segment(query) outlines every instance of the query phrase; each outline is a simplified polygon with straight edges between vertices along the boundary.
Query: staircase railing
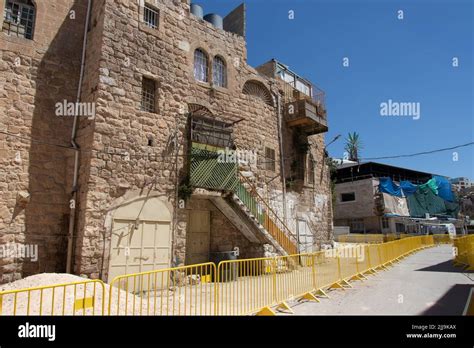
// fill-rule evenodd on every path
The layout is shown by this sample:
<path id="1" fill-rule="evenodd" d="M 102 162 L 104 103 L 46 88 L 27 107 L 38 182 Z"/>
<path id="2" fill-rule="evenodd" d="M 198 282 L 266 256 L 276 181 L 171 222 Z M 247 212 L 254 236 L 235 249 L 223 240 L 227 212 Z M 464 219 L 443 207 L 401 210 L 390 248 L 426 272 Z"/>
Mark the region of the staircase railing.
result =
<path id="1" fill-rule="evenodd" d="M 263 198 L 258 193 L 254 185 L 246 177 L 239 173 L 240 182 L 238 184 L 234 192 L 237 196 L 250 211 L 252 214 L 265 229 L 289 255 L 298 253 L 297 242 L 297 238 Z M 250 190 L 245 187 L 245 184 L 249 186 Z"/>

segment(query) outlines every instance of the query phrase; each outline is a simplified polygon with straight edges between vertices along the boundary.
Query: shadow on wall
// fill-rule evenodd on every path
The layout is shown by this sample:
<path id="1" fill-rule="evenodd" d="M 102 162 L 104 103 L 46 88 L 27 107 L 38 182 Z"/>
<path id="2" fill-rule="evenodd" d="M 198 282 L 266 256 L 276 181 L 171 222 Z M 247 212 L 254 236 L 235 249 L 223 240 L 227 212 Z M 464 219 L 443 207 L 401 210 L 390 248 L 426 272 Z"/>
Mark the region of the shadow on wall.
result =
<path id="1" fill-rule="evenodd" d="M 25 259 L 22 271 L 23 277 L 40 272 L 64 272 L 66 268 L 67 239 L 69 212 L 69 200 L 71 196 L 74 150 L 32 142 L 29 154 L 29 169 L 28 167 L 30 201 L 25 210 L 25 244 L 38 245 L 38 262 Z M 80 63 L 83 35 L 83 26 L 87 5 L 86 1 L 75 0 L 69 9 L 75 11 L 75 19 L 70 18 L 69 13 L 64 13 L 64 20 L 40 61 L 32 61 L 32 78 L 36 86 L 36 94 L 32 119 L 31 138 L 37 141 L 69 147 L 73 118 L 66 116 L 56 116 L 56 103 L 66 101 L 75 102 L 80 71 Z M 47 9 L 39 7 L 35 36 L 43 33 L 41 26 L 46 25 L 50 18 L 40 17 L 46 15 Z"/>

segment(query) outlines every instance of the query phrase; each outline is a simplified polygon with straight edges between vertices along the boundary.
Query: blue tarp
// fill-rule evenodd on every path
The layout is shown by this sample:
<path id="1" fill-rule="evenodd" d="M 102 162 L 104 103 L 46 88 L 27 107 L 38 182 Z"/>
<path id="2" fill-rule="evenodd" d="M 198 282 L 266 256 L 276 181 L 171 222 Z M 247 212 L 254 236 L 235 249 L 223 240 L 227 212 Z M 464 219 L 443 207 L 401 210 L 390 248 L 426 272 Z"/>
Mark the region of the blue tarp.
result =
<path id="1" fill-rule="evenodd" d="M 390 177 L 381 177 L 383 178 L 379 178 L 379 191 L 385 193 L 395 196 L 400 197 L 402 197 L 402 192 L 400 186 L 396 185 L 392 180 Z"/>
<path id="2" fill-rule="evenodd" d="M 409 181 L 401 181 L 400 184 L 400 186 L 404 195 L 406 196 L 411 195 L 415 193 L 417 189 L 417 185 L 414 184 Z"/>
<path id="3" fill-rule="evenodd" d="M 438 196 L 449 202 L 454 202 L 454 197 L 451 189 L 451 185 L 448 180 L 444 177 L 438 176 L 433 176 L 433 179 L 435 179 L 438 189 Z"/>

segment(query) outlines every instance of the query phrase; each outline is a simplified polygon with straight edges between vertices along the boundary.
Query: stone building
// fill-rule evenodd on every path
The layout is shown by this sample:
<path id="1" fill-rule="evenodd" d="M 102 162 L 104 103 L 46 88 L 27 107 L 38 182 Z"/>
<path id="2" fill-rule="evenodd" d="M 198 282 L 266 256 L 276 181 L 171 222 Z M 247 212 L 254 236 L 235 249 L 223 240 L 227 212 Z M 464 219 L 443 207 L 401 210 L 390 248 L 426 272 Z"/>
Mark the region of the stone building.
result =
<path id="1" fill-rule="evenodd" d="M 386 179 L 392 180 L 394 184 L 398 185 L 403 181 L 407 181 L 415 185 L 425 184 L 428 180 L 437 175 L 429 173 L 375 162 L 360 163 L 347 161 L 338 165 L 333 178 L 335 184 L 334 225 L 338 227 L 348 226 L 351 233 L 385 233 L 423 233 L 423 225 L 443 224 L 442 220 L 438 221 L 434 219 L 435 213 L 429 220 L 412 214 L 415 207 L 410 207 L 410 201 L 406 195 L 394 196 L 380 190 L 380 184 Z M 456 227 L 460 227 L 459 221 L 449 221 L 454 223 Z M 438 216 L 449 213 L 439 211 Z M 456 202 L 451 204 L 455 206 Z"/>
<path id="2" fill-rule="evenodd" d="M 242 4 L 222 19 L 214 15 L 201 18 L 200 8 L 185 1 L 155 0 L 142 1 L 108 0 L 0 0 L 2 27 L 0 40 L 0 243 L 24 246 L 39 245 L 39 260 L 3 257 L 0 261 L 1 282 L 6 282 L 38 272 L 70 272 L 108 280 L 117 275 L 186 264 L 209 262 L 214 252 L 239 249 L 239 258 L 268 256 L 316 250 L 332 240 L 331 204 L 323 134 L 328 130 L 323 92 L 276 60 L 272 60 L 256 68 L 247 65 L 245 8 Z"/>

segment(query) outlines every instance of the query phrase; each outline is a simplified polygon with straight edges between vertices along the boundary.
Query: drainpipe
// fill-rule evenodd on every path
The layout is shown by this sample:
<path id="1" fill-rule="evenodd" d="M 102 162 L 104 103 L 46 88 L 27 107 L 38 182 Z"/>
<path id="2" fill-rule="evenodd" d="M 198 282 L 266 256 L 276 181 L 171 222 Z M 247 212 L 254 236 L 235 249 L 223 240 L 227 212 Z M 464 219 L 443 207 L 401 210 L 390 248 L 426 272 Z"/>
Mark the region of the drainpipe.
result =
<path id="1" fill-rule="evenodd" d="M 280 170 L 282 182 L 282 188 L 283 210 L 283 217 L 284 217 L 283 221 L 287 224 L 287 220 L 286 197 L 286 183 L 285 174 L 284 159 L 283 138 L 282 131 L 281 102 L 281 98 L 280 94 L 276 92 L 272 92 L 276 99 L 277 103 L 277 108 L 278 130 L 279 141 L 280 153 Z"/>
<path id="2" fill-rule="evenodd" d="M 66 273 L 71 273 L 72 267 L 72 257 L 73 253 L 74 237 L 77 197 L 77 187 L 79 167 L 79 153 L 80 149 L 75 140 L 76 139 L 77 125 L 77 119 L 78 115 L 74 116 L 71 138 L 71 143 L 72 147 L 75 151 L 73 179 L 71 200 L 73 201 L 70 212 L 69 226 L 68 237 L 67 254 Z M 77 92 L 76 103 L 79 103 L 81 99 L 82 89 L 82 84 L 84 76 L 85 62 L 88 29 L 91 10 L 91 0 L 88 1 L 85 26 L 84 27 L 84 37 L 83 41 L 81 62 L 80 75 Z"/>

